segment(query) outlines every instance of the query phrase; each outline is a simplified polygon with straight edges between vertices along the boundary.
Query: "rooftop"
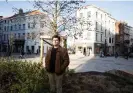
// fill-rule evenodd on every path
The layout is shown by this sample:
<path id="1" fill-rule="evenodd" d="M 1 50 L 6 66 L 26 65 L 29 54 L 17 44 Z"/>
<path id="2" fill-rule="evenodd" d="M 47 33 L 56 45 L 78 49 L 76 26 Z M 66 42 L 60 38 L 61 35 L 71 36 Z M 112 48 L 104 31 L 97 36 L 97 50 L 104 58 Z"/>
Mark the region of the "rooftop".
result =
<path id="1" fill-rule="evenodd" d="M 38 10 L 34 10 L 32 11 L 25 12 L 21 14 L 20 13 L 12 15 L 13 16 L 5 17 L 1 18 L 4 19 L 8 19 L 16 17 L 22 15 L 20 16 L 27 15 L 34 15 L 41 14 L 45 14 L 43 13 Z"/>
<path id="2" fill-rule="evenodd" d="M 107 15 L 111 16 L 111 14 L 100 8 L 94 5 L 85 5 L 87 6 L 83 6 L 78 9 L 78 10 L 90 8 L 89 7 L 97 8 L 99 10 L 104 11 L 102 12 L 109 14 Z"/>

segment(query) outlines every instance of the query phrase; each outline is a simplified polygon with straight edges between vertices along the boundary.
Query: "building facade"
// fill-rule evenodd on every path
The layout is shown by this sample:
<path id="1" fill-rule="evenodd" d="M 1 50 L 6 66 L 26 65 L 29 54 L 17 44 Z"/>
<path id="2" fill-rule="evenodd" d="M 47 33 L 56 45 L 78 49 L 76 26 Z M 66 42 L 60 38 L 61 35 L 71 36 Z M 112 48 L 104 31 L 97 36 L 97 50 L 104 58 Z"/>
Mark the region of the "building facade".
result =
<path id="1" fill-rule="evenodd" d="M 5 18 L 1 17 L 0 24 L 0 32 L 1 38 L 0 36 L 1 44 L 1 51 L 5 52 L 9 51 L 9 46 L 13 45 L 12 46 L 12 51 L 16 53 L 19 53 L 21 49 L 23 49 L 25 53 L 36 53 L 40 51 L 40 35 L 44 35 L 45 34 L 49 31 L 47 27 L 45 25 L 44 21 L 47 17 L 46 18 L 46 14 L 42 13 L 38 10 L 28 12 L 24 12 L 22 11 L 24 10 L 20 9 L 18 14 L 16 14 L 12 16 Z M 50 46 L 49 45 L 45 43 L 44 46 L 44 52 L 45 54 Z"/>
<path id="2" fill-rule="evenodd" d="M 77 24 L 78 30 L 80 30 L 82 33 L 82 35 L 78 36 L 78 38 L 79 39 L 75 40 L 76 50 L 78 52 L 85 53 L 87 55 L 99 55 L 101 50 L 103 52 L 106 54 L 108 53 L 112 54 L 114 53 L 115 37 L 115 24 L 116 20 L 108 13 L 100 8 L 97 7 L 93 5 L 89 5 L 87 6 L 81 7 L 81 8 L 77 10 L 76 16 L 79 20 Z"/>
<path id="3" fill-rule="evenodd" d="M 131 37 L 132 27 L 127 24 L 128 23 L 122 22 L 117 21 L 116 24 L 115 41 L 116 39 L 115 46 L 115 50 L 120 54 L 118 55 L 122 55 L 126 52 L 130 52 Z"/>
<path id="4" fill-rule="evenodd" d="M 133 53 L 133 27 L 130 27 L 130 33 L 129 31 L 130 35 L 130 42 L 129 46 L 130 48 L 130 52 Z"/>

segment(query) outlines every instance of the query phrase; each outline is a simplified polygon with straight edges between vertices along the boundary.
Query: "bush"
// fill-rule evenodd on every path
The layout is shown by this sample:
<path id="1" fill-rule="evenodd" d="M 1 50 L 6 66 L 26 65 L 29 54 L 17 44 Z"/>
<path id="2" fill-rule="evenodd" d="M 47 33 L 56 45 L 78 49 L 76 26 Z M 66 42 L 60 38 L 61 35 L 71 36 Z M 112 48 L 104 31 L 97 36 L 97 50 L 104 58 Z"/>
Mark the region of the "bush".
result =
<path id="1" fill-rule="evenodd" d="M 41 65 L 40 63 L 34 63 L 18 61 L 14 60 L 11 58 L 8 59 L 4 58 L 0 58 L 0 93 L 45 93 L 43 92 L 47 93 L 44 91 L 48 91 L 49 86 L 48 85 L 48 80 L 45 70 Z"/>

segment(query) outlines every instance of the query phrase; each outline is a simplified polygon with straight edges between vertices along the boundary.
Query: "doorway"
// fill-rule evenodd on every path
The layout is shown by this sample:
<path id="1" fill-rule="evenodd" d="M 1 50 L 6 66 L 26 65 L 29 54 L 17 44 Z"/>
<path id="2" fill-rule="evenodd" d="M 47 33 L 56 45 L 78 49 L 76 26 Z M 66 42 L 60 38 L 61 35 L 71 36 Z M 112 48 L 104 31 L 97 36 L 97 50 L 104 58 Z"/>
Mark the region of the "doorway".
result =
<path id="1" fill-rule="evenodd" d="M 32 48 L 32 53 L 34 53 L 34 46 L 30 47 Z"/>
<path id="2" fill-rule="evenodd" d="M 86 48 L 84 48 L 83 53 L 83 55 L 87 56 L 86 55 Z"/>

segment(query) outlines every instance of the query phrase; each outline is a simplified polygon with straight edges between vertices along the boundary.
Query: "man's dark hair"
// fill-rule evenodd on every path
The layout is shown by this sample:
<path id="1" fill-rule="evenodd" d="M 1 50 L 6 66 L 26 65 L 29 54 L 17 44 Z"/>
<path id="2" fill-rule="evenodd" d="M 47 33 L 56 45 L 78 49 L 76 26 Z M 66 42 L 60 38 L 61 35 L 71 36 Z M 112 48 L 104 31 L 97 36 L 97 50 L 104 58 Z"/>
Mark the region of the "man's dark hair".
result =
<path id="1" fill-rule="evenodd" d="M 59 42 L 60 40 L 60 36 L 56 35 L 55 34 L 52 38 L 53 41 L 53 38 L 58 38 Z"/>

